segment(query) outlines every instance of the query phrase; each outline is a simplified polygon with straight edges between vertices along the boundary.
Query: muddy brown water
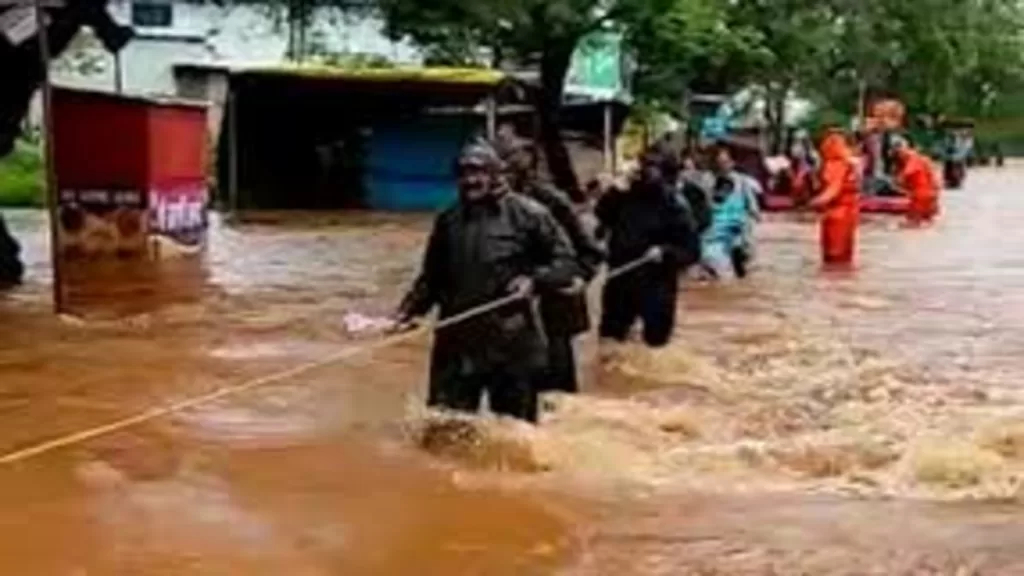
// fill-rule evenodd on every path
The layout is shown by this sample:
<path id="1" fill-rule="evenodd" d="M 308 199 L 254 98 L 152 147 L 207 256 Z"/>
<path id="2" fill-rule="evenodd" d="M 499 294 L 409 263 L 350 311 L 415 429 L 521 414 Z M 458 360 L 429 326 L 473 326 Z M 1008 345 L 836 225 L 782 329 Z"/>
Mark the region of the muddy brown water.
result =
<path id="1" fill-rule="evenodd" d="M 931 230 L 902 230 L 893 218 L 872 218 L 863 228 L 860 265 L 852 274 L 819 271 L 813 224 L 797 216 L 772 217 L 761 227 L 758 268 L 745 284 L 689 287 L 679 300 L 682 312 L 674 345 L 654 353 L 635 346 L 584 346 L 595 370 L 580 398 L 550 398 L 541 429 L 477 420 L 472 438 L 438 458 L 416 449 L 428 341 L 421 338 L 0 469 L 0 568 L 18 575 L 423 574 L 707 575 L 1024 574 L 1024 524 L 1019 503 L 1024 472 L 1024 391 L 1021 386 L 1024 313 L 1024 197 L 1016 192 L 1024 169 L 974 171 L 965 190 L 946 193 L 942 221 Z M 29 285 L 0 298 L 0 453 L 325 356 L 356 342 L 340 322 L 346 311 L 389 312 L 413 273 L 428 222 L 419 217 L 270 215 L 260 223 L 215 226 L 206 269 L 160 291 L 122 288 L 105 298 L 97 288 L 126 274 L 104 269 L 80 303 L 92 312 L 85 321 L 50 315 L 44 217 L 32 211 L 7 214 L 26 246 Z"/>

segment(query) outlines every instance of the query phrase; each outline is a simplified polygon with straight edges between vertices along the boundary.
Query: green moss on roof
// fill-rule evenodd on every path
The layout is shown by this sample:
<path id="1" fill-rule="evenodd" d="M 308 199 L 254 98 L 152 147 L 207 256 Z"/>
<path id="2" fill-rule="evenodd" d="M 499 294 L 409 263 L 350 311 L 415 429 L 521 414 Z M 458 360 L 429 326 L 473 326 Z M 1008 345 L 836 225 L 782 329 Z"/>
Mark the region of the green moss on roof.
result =
<path id="1" fill-rule="evenodd" d="M 444 68 L 440 67 L 418 68 L 402 68 L 370 67 L 352 68 L 318 64 L 293 64 L 262 67 L 246 68 L 238 72 L 248 75 L 273 75 L 331 79 L 346 81 L 391 83 L 398 82 L 409 82 L 483 85 L 496 85 L 505 79 L 505 74 L 496 70 L 477 68 Z"/>

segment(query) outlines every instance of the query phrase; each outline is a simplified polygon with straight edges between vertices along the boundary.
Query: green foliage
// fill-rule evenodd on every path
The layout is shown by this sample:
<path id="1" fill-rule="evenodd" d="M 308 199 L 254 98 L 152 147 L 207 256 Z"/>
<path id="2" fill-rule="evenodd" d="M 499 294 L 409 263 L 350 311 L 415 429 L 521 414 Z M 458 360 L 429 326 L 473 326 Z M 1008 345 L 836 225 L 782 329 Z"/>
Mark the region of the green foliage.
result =
<path id="1" fill-rule="evenodd" d="M 769 120 L 780 123 L 781 101 L 796 94 L 811 98 L 827 111 L 855 114 L 861 92 L 891 94 L 903 100 L 912 114 L 940 114 L 993 118 L 1024 115 L 1024 105 L 1018 97 L 1024 90 L 1024 4 L 1016 0 L 691 0 L 381 0 L 247 0 L 290 14 L 290 21 L 307 27 L 314 7 L 329 6 L 345 11 L 373 12 L 383 18 L 390 36 L 414 41 L 425 50 L 428 63 L 456 65 L 484 64 L 542 68 L 553 95 L 561 92 L 561 78 L 553 78 L 568 53 L 588 33 L 602 27 L 621 29 L 636 62 L 634 92 L 646 110 L 676 110 L 686 92 L 728 92 L 751 87 L 766 97 Z"/>
<path id="2" fill-rule="evenodd" d="M 22 141 L 18 141 L 13 152 L 7 157 L 0 160 L 0 206 L 11 207 L 19 207 L 40 206 L 45 203 L 44 185 L 45 177 L 43 160 L 40 145 Z"/>
<path id="3" fill-rule="evenodd" d="M 605 27 L 621 26 L 631 15 L 654 13 L 657 5 L 670 6 L 675 0 L 437 0 L 428 3 L 416 0 L 377 0 L 375 8 L 383 17 L 392 38 L 409 39 L 426 48 L 432 62 L 451 64 L 488 63 L 494 66 L 534 67 L 539 71 L 541 88 L 536 104 L 546 165 L 556 185 L 572 194 L 580 189 L 561 135 L 559 117 L 566 76 L 576 44 L 589 33 Z"/>
<path id="4" fill-rule="evenodd" d="M 728 3 L 724 0 L 676 0 L 666 5 L 651 4 L 646 10 L 634 10 L 628 14 L 628 39 L 636 54 L 638 66 L 634 83 L 638 97 L 642 100 L 666 103 L 671 107 L 678 105 L 681 96 L 688 91 L 718 93 L 728 93 L 743 87 L 753 70 L 768 58 L 761 45 L 761 37 L 755 28 L 728 22 Z"/>
<path id="5" fill-rule="evenodd" d="M 904 100 L 914 114 L 987 115 L 1024 75 L 1024 45 L 1020 31 L 1024 22 L 1024 6 L 1015 0 L 875 0 L 867 3 L 855 0 L 832 0 L 834 40 L 831 52 L 810 84 L 813 94 L 825 103 L 855 102 L 861 82 L 870 90 L 888 92 Z"/>
<path id="6" fill-rule="evenodd" d="M 598 27 L 603 19 L 600 0 L 475 0 L 438 0 L 428 3 L 411 0 L 380 0 L 376 5 L 383 16 L 390 34 L 397 38 L 410 38 L 421 46 L 455 56 L 461 60 L 480 60 L 482 56 L 498 54 L 513 62 L 526 64 L 537 61 L 542 53 L 556 43 L 561 49 L 567 43 L 573 46 L 585 33 Z"/>

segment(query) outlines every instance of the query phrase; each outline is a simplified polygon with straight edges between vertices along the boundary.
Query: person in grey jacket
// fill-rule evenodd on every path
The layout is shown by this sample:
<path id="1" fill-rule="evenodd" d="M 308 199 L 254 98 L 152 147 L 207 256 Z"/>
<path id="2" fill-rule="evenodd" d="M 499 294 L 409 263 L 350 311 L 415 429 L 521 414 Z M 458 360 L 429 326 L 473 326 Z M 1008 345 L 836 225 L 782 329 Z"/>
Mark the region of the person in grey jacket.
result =
<path id="1" fill-rule="evenodd" d="M 498 143 L 498 149 L 505 164 L 505 175 L 511 190 L 535 200 L 548 210 L 568 237 L 576 254 L 576 264 L 580 273 L 571 289 L 546 296 L 540 300 L 540 312 L 548 342 L 548 366 L 539 384 L 540 391 L 552 390 L 573 393 L 578 391 L 577 367 L 572 339 L 590 329 L 590 317 L 587 304 L 586 286 L 594 277 L 604 259 L 604 250 L 583 225 L 568 195 L 552 185 L 540 181 L 534 169 L 535 161 L 530 142 L 507 133 Z"/>
<path id="2" fill-rule="evenodd" d="M 420 275 L 399 309 L 399 321 L 407 322 L 424 315 L 437 305 L 442 320 L 513 294 L 523 295 L 521 300 L 437 331 L 432 352 L 428 405 L 466 412 L 478 412 L 485 391 L 493 412 L 533 422 L 537 420 L 537 383 L 547 365 L 547 343 L 533 296 L 545 297 L 571 287 L 579 272 L 570 241 L 546 208 L 523 195 L 512 193 L 501 177 L 501 162 L 495 150 L 487 143 L 473 143 L 464 150 L 457 161 L 459 201 L 437 217 L 425 251 Z"/>

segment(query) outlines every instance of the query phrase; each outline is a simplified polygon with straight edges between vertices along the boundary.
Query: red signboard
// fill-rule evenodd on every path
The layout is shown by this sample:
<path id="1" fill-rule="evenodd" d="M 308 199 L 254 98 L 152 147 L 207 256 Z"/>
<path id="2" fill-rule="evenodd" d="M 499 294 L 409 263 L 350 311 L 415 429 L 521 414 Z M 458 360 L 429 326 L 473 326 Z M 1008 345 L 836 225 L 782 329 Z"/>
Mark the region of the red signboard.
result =
<path id="1" fill-rule="evenodd" d="M 60 88 L 54 90 L 53 110 L 54 122 L 55 168 L 59 193 L 59 239 L 62 253 L 67 257 L 112 255 L 145 257 L 154 254 L 147 247 L 154 235 L 193 248 L 203 246 L 207 222 L 206 110 L 204 106 L 187 103 L 121 96 L 113 94 Z"/>
<path id="2" fill-rule="evenodd" d="M 137 314 L 172 301 L 191 300 L 200 295 L 205 269 L 202 258 L 187 257 L 201 252 L 205 245 L 207 218 L 206 106 L 59 88 L 53 91 L 54 168 L 58 191 L 57 242 L 61 283 L 58 288 L 65 301 L 65 309 L 89 314 L 96 307 Z"/>

